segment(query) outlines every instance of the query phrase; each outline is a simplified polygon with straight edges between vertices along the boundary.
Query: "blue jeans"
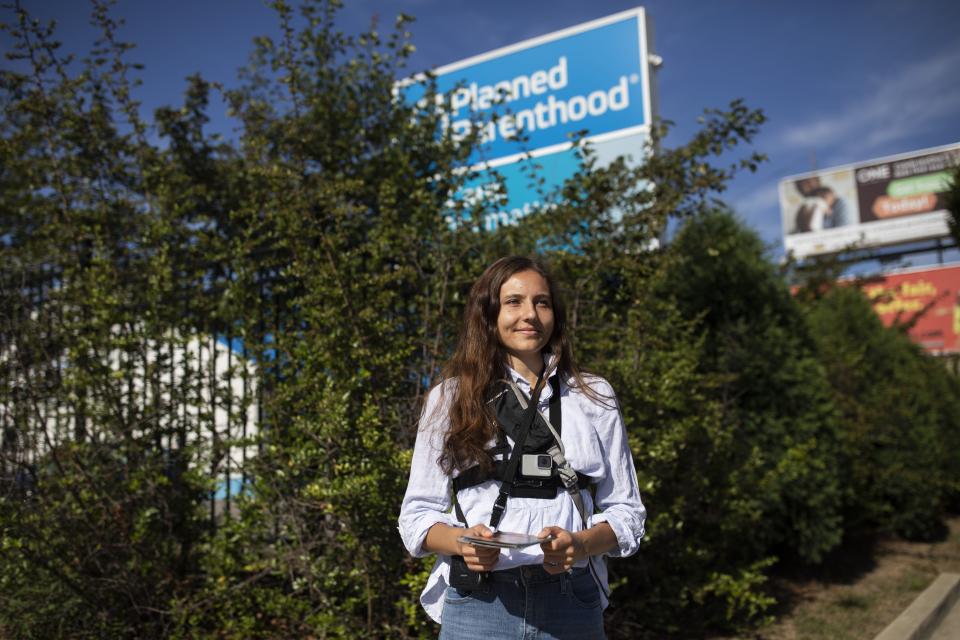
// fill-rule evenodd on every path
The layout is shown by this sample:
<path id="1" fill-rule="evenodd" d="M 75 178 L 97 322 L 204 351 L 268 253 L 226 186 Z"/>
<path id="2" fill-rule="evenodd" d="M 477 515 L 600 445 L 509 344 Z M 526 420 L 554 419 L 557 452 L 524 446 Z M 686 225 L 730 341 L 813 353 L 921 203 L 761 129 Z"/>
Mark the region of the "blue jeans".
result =
<path id="1" fill-rule="evenodd" d="M 464 592 L 448 586 L 445 596 L 440 636 L 441 640 L 483 640 L 514 639 L 519 640 L 604 639 L 603 620 L 599 590 L 589 570 L 585 568 L 575 568 L 569 573 L 550 575 L 539 564 L 490 573 L 489 591 Z"/>

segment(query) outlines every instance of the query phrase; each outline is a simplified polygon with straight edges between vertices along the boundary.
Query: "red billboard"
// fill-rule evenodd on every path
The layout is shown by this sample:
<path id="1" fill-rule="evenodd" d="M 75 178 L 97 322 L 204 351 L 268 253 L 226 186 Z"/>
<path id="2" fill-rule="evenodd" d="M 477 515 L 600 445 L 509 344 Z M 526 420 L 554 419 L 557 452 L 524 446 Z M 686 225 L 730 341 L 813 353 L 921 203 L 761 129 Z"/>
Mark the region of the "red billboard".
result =
<path id="1" fill-rule="evenodd" d="M 914 323 L 908 332 L 912 339 L 932 354 L 960 353 L 960 265 L 940 267 L 921 268 L 889 273 L 871 281 L 862 287 L 872 304 L 885 325 Z"/>

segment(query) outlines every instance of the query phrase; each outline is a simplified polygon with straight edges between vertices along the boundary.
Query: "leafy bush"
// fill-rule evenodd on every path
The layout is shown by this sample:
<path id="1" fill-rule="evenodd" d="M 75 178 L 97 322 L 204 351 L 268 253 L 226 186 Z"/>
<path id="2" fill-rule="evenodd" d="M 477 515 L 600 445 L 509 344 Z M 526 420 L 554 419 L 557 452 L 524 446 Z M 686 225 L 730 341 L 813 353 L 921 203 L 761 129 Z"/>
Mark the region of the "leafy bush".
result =
<path id="1" fill-rule="evenodd" d="M 837 465 L 832 445 L 837 425 L 823 372 L 800 310 L 765 255 L 761 242 L 727 213 L 715 212 L 688 220 L 667 250 L 669 255 L 649 294 L 631 313 L 644 320 L 625 342 L 625 353 L 606 362 L 615 366 L 641 481 L 641 488 L 652 512 L 646 545 L 636 562 L 611 565 L 615 572 L 628 578 L 626 589 L 640 589 L 644 596 L 625 599 L 627 613 L 618 609 L 615 615 L 644 622 L 647 633 L 695 637 L 712 628 L 738 629 L 762 620 L 773 601 L 764 586 L 768 567 L 779 557 L 815 562 L 838 543 L 842 535 Z"/>
<path id="2" fill-rule="evenodd" d="M 944 367 L 929 358 L 899 330 L 885 328 L 862 293 L 854 287 L 837 287 L 810 303 L 807 313 L 842 421 L 838 450 L 842 458 L 841 483 L 846 488 L 844 504 L 845 529 L 852 533 L 875 530 L 893 532 L 914 538 L 927 538 L 940 530 L 945 503 L 956 495 L 960 460 L 956 441 L 960 430 L 960 387 L 956 378 L 948 374 Z"/>
<path id="3" fill-rule="evenodd" d="M 428 564 L 405 557 L 395 529 L 420 403 L 451 347 L 467 287 L 487 263 L 506 253 L 543 253 L 563 283 L 580 360 L 617 388 L 650 517 L 647 540 L 637 557 L 611 563 L 615 589 L 609 621 L 613 636 L 702 636 L 711 630 L 739 630 L 764 619 L 772 600 L 763 585 L 776 558 L 817 563 L 849 527 L 880 527 L 925 536 L 957 489 L 958 384 L 900 337 L 881 329 L 865 304 L 840 291 L 801 312 L 756 238 L 710 201 L 739 170 L 753 170 L 762 157 L 752 152 L 730 164 L 720 154 L 752 139 L 765 117 L 736 100 L 726 111 L 707 111 L 700 131 L 677 149 L 659 148 L 669 124 L 657 123 L 645 164 L 597 166 L 588 147 L 581 150 L 584 168 L 519 225 L 488 231 L 471 227 L 498 202 L 449 205 L 470 174 L 460 170 L 477 140 L 438 136 L 441 112 L 396 101 L 392 91 L 412 49 L 402 16 L 391 34 L 343 34 L 334 25 L 339 2 L 304 2 L 299 17 L 284 1 L 276 2 L 281 38 L 260 38 L 241 86 L 224 94 L 237 125 L 237 139 L 227 143 L 203 131 L 215 84 L 191 77 L 182 104 L 142 120 L 116 22 L 99 2 L 93 12 L 105 38 L 78 69 L 58 51 L 52 32 L 17 7 L 7 28 L 29 73 L 6 69 L 0 77 L 0 306 L 16 311 L 0 317 L 0 406 L 4 420 L 0 450 L 0 633 L 19 637 L 430 637 L 434 630 L 416 602 Z M 246 359 L 236 374 L 257 388 L 258 430 L 238 439 L 221 425 L 247 416 L 249 401 L 190 357 L 174 360 L 199 335 L 235 337 Z M 243 469 L 250 482 L 224 513 L 210 516 L 211 476 L 228 468 L 236 448 L 257 452 Z M 670 247 L 651 249 L 671 221 L 689 220 Z"/>

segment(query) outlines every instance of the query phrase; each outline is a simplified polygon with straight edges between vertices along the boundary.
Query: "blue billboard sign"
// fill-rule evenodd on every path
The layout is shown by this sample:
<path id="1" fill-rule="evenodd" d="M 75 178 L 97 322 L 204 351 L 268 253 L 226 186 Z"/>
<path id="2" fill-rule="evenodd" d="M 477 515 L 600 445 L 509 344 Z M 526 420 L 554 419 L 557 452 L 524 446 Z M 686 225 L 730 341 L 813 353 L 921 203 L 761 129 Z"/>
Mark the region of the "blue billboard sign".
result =
<path id="1" fill-rule="evenodd" d="M 491 231 L 502 225 L 514 224 L 533 211 L 553 206 L 547 198 L 552 190 L 561 185 L 581 168 L 581 162 L 576 150 L 567 146 L 562 150 L 500 165 L 494 168 L 479 171 L 453 199 L 470 204 L 479 200 L 495 200 L 501 186 L 505 195 L 504 202 L 482 220 L 472 223 L 475 228 Z M 629 165 L 635 166 L 644 158 L 649 140 L 648 132 L 639 132 L 611 139 L 592 145 L 593 156 L 598 166 L 604 166 L 623 156 Z M 543 183 L 537 182 L 536 177 L 545 178 Z M 452 200 L 448 205 L 452 210 L 454 204 Z M 454 225 L 452 215 L 449 220 Z"/>
<path id="2" fill-rule="evenodd" d="M 644 9 L 636 8 L 446 65 L 436 70 L 437 102 L 447 105 L 444 126 L 456 136 L 464 136 L 479 128 L 480 142 L 469 161 L 473 169 L 497 169 L 507 193 L 507 207 L 482 225 L 487 228 L 510 223 L 543 204 L 539 197 L 543 190 L 559 186 L 579 169 L 579 160 L 571 141 L 585 130 L 584 141 L 591 144 L 602 162 L 606 145 L 622 149 L 625 139 L 633 140 L 630 150 L 635 162 L 641 162 L 653 115 L 647 29 Z M 426 85 L 415 78 L 401 84 L 400 90 L 407 100 L 423 100 Z M 537 175 L 546 180 L 539 190 L 529 189 L 529 174 L 516 164 L 532 159 L 541 167 Z M 466 187 L 466 191 L 481 189 L 494 178 L 482 175 Z"/>

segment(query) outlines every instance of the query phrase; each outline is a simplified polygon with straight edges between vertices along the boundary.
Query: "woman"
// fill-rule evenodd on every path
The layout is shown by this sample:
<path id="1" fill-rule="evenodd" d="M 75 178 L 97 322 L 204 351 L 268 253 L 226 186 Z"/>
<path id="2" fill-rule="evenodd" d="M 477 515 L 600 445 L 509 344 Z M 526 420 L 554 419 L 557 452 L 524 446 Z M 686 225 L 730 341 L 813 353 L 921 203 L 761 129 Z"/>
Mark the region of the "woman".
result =
<path id="1" fill-rule="evenodd" d="M 438 557 L 420 600 L 428 614 L 441 624 L 441 638 L 525 638 L 533 630 L 538 638 L 603 638 L 602 609 L 606 607 L 607 575 L 602 556 L 628 556 L 638 549 L 645 518 L 624 426 L 610 385 L 600 377 L 582 375 L 573 358 L 563 309 L 555 284 L 541 264 L 525 257 L 506 257 L 489 266 L 471 288 L 458 345 L 445 371 L 445 381 L 430 391 L 423 412 L 398 525 L 406 548 L 417 558 L 434 552 Z M 534 534 L 545 542 L 518 549 L 498 549 L 461 541 L 465 534 L 493 539 L 492 523 L 501 531 Z M 493 508 L 506 482 L 510 494 L 498 523 Z M 526 400 L 539 392 L 538 414 L 525 412 Z M 522 461 L 510 475 L 510 462 L 516 440 L 523 443 L 516 453 Z M 573 479 L 559 471 L 573 467 Z"/>

